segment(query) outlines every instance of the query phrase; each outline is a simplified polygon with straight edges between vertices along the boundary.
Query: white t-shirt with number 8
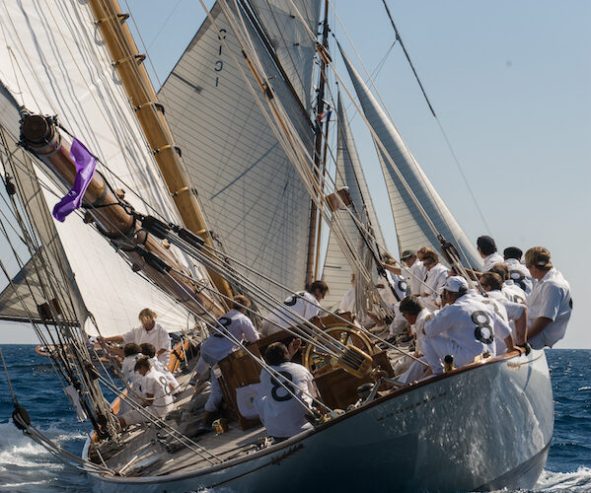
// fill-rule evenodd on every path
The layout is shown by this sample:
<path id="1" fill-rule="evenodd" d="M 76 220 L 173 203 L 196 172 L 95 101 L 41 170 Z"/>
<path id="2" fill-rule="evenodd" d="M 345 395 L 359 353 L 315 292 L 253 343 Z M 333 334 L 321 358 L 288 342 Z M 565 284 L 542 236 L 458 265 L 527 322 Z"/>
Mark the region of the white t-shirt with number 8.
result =
<path id="1" fill-rule="evenodd" d="M 269 374 L 264 368 L 261 373 L 257 406 L 261 420 L 266 428 L 269 436 L 280 438 L 291 437 L 312 426 L 304 417 L 309 410 L 299 401 L 301 400 L 309 404 L 313 402 L 312 397 L 318 397 L 318 392 L 311 373 L 303 366 L 295 363 L 285 362 L 279 365 L 269 367 L 282 375 L 286 379 L 281 379 Z M 283 383 L 299 398 L 297 399 L 281 384 Z"/>

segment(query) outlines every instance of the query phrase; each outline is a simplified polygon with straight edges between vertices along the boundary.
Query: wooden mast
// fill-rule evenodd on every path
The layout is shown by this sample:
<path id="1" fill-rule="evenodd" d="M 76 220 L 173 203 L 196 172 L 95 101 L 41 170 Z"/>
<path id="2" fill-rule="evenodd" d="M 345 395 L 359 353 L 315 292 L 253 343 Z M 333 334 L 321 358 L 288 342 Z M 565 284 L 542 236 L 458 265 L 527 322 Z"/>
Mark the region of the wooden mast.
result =
<path id="1" fill-rule="evenodd" d="M 140 54 L 129 29 L 125 22 L 129 15 L 122 13 L 117 0 L 88 0 L 101 33 L 109 50 L 114 66 L 117 70 L 140 125 L 186 228 L 201 237 L 207 247 L 214 247 L 213 237 L 207 226 L 204 214 L 192 188 L 181 159 L 180 151 L 175 145 L 171 130 L 164 116 L 163 106 L 158 103 L 157 95 L 143 63 L 145 56 Z M 232 291 L 227 281 L 216 272 L 208 271 L 215 286 L 222 295 L 232 297 Z M 207 255 L 214 255 L 206 248 Z"/>
<path id="2" fill-rule="evenodd" d="M 328 36 L 329 32 L 328 19 L 328 0 L 324 0 L 324 14 L 321 45 L 319 54 L 320 66 L 319 82 L 318 86 L 316 102 L 315 135 L 314 164 L 314 170 L 315 178 L 319 181 L 322 174 L 323 162 L 322 158 L 323 143 L 322 118 L 324 111 L 324 99 L 326 80 L 326 67 L 328 63 L 328 59 L 326 55 L 328 52 Z M 313 199 L 311 206 L 309 236 L 307 258 L 306 285 L 314 281 L 317 275 L 317 266 L 318 266 L 316 245 L 319 241 L 320 233 L 320 225 L 321 221 L 319 217 L 318 210 Z"/>

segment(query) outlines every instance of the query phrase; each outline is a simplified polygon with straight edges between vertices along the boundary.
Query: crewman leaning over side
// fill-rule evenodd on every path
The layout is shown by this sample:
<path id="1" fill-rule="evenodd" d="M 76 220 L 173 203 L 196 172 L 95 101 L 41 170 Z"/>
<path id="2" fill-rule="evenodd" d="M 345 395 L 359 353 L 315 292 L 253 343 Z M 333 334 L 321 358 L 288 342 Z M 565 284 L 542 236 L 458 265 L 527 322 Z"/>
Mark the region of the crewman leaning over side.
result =
<path id="1" fill-rule="evenodd" d="M 467 281 L 459 276 L 452 276 L 447 279 L 443 289 L 442 301 L 445 305 L 424 327 L 425 337 L 423 343 L 424 357 L 434 374 L 439 374 L 443 372 L 443 360 L 448 355 L 454 356 L 455 365 L 459 367 L 469 364 L 478 356 L 482 354 L 496 355 L 495 333 L 504 341 L 508 349 L 513 349 L 513 343 L 511 335 L 511 328 L 488 306 L 483 303 L 476 296 L 467 296 L 469 289 Z"/>
<path id="2" fill-rule="evenodd" d="M 532 292 L 527 301 L 529 310 L 528 323 L 528 341 L 533 349 L 541 349 L 545 347 L 552 347 L 564 337 L 573 306 L 569 283 L 565 280 L 563 276 L 553 265 L 550 252 L 546 248 L 538 246 L 529 249 L 525 255 L 525 263 L 535 281 Z"/>
<path id="3" fill-rule="evenodd" d="M 508 279 L 510 279 L 529 295 L 533 287 L 533 281 L 528 269 L 521 261 L 523 254 L 522 250 L 517 247 L 512 246 L 504 249 L 503 256 L 508 269 Z"/>

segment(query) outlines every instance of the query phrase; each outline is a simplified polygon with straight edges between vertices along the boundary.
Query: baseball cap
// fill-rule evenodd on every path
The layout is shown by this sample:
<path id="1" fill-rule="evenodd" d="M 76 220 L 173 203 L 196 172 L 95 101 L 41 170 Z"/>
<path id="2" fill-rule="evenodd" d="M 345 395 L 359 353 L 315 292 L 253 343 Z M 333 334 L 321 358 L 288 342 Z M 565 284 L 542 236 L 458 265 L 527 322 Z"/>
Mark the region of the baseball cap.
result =
<path id="1" fill-rule="evenodd" d="M 401 260 L 405 260 L 411 257 L 412 256 L 416 255 L 416 252 L 413 250 L 404 250 L 401 254 L 400 258 Z"/>
<path id="2" fill-rule="evenodd" d="M 451 276 L 446 279 L 445 285 L 444 283 L 443 289 L 450 292 L 457 293 L 464 291 L 464 292 L 468 290 L 468 285 L 467 280 L 460 276 Z"/>

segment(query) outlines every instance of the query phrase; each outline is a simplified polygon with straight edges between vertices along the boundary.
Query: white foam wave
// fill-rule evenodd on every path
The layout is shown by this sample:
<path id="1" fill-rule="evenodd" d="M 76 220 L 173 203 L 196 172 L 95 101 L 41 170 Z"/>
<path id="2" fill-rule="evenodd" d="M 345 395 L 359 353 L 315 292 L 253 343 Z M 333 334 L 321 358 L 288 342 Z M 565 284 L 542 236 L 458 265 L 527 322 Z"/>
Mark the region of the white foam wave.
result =
<path id="1" fill-rule="evenodd" d="M 536 487 L 536 492 L 555 493 L 587 492 L 591 490 L 591 468 L 581 466 L 576 471 L 567 473 L 544 471 Z"/>

